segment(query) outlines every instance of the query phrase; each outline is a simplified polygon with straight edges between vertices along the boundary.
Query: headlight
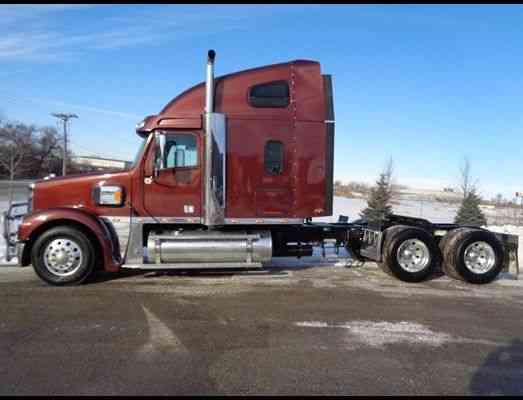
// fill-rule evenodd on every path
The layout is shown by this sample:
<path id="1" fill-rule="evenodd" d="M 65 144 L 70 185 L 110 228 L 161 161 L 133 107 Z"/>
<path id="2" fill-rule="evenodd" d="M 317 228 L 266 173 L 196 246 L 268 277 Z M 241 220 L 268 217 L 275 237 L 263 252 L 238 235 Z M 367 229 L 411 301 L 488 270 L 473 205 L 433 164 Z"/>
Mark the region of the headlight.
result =
<path id="1" fill-rule="evenodd" d="M 93 200 L 96 205 L 107 206 L 121 206 L 124 201 L 124 192 L 123 187 L 116 185 L 112 186 L 106 185 L 108 186 L 97 186 L 93 188 Z"/>

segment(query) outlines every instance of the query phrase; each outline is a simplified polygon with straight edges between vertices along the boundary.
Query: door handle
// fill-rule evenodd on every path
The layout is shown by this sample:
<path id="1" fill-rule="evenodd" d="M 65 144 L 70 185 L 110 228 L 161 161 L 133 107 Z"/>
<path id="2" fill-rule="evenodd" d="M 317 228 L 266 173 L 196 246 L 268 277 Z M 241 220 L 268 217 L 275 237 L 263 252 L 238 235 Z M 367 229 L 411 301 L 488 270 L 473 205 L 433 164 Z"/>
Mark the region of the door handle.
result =
<path id="1" fill-rule="evenodd" d="M 144 183 L 147 184 L 151 184 L 153 180 L 152 177 L 152 176 L 148 177 L 145 177 L 144 179 Z"/>

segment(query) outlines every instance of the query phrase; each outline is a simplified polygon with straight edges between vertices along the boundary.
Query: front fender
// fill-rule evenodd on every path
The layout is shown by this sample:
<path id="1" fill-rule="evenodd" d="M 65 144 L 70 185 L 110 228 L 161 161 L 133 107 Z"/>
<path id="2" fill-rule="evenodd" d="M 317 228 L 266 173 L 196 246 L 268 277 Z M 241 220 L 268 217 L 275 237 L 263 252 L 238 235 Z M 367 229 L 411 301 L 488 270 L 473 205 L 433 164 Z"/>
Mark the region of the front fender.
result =
<path id="1" fill-rule="evenodd" d="M 66 224 L 79 226 L 87 230 L 97 241 L 102 254 L 104 269 L 108 271 L 114 272 L 118 271 L 121 262 L 114 257 L 114 241 L 110 233 L 99 217 L 80 209 L 64 208 L 54 208 L 37 211 L 24 216 L 23 220 L 18 229 L 18 237 L 19 241 L 26 242 L 23 259 L 27 260 L 31 250 L 32 244 L 40 233 L 54 226 Z M 23 265 L 24 261 L 22 259 L 18 262 Z"/>

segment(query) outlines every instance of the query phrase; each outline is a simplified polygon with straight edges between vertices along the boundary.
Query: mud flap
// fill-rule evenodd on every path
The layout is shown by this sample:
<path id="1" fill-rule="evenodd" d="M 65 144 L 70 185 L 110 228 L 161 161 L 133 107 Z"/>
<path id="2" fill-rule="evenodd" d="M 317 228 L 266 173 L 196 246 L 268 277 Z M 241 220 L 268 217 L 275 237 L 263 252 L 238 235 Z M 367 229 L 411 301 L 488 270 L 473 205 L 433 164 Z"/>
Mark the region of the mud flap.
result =
<path id="1" fill-rule="evenodd" d="M 367 229 L 363 229 L 363 236 L 361 242 L 361 246 L 359 252 L 362 256 L 373 261 L 380 262 L 382 258 L 382 250 L 383 232 L 375 230 Z"/>
<path id="2" fill-rule="evenodd" d="M 518 249 L 518 236 L 509 234 L 499 233 L 494 233 L 496 237 L 500 240 L 503 246 L 504 250 L 504 267 L 502 271 L 513 275 L 515 279 L 518 279 L 519 272 Z"/>

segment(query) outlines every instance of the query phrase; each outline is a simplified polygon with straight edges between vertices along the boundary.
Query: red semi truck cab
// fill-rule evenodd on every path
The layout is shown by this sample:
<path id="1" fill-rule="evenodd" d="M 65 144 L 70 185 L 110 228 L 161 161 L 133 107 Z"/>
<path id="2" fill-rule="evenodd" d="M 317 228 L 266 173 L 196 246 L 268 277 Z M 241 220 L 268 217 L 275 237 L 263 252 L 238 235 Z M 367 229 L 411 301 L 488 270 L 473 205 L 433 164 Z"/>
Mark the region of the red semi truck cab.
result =
<path id="1" fill-rule="evenodd" d="M 223 241 L 216 239 L 217 243 L 238 240 L 231 248 L 253 241 L 255 251 L 250 255 L 243 251 L 234 256 L 215 257 L 219 266 L 225 262 L 255 264 L 256 259 L 269 259 L 273 250 L 270 230 L 263 227 L 279 225 L 301 225 L 306 218 L 332 215 L 334 125 L 331 78 L 322 74 L 319 62 L 299 60 L 252 69 L 214 78 L 213 56 L 208 59 L 208 80 L 190 88 L 168 103 L 160 113 L 145 118 L 137 127 L 137 134 L 144 139 L 131 168 L 120 172 L 62 177 L 38 181 L 34 186 L 31 199 L 31 214 L 25 217 L 18 231 L 18 239 L 25 245 L 19 257 L 24 265 L 32 262 L 30 254 L 37 237 L 54 226 L 68 225 L 83 230 L 98 247 L 97 253 L 105 269 L 115 271 L 124 263 L 138 266 L 148 262 L 147 246 L 140 236 L 164 232 L 207 231 L 211 228 L 225 228 Z M 199 256 L 175 258 L 199 261 Z M 264 246 L 257 258 L 256 243 Z M 50 251 L 50 261 L 56 256 Z"/>
<path id="2" fill-rule="evenodd" d="M 401 280 L 418 281 L 426 277 L 435 267 L 439 259 L 437 231 L 445 233 L 459 230 L 459 226 L 431 224 L 427 221 L 403 217 L 389 219 L 374 227 L 366 223 L 352 224 L 345 221 L 330 224 L 312 223 L 311 218 L 331 215 L 333 199 L 334 114 L 332 81 L 316 61 L 298 60 L 251 69 L 214 78 L 214 53 L 211 49 L 208 55 L 206 80 L 177 96 L 156 115 L 146 117 L 137 127 L 136 132 L 143 140 L 132 166 L 126 171 L 85 174 L 37 181 L 32 187 L 29 210 L 18 227 L 18 256 L 20 265 L 33 265 L 37 274 L 46 282 L 57 285 L 81 283 L 98 268 L 116 272 L 121 267 L 148 269 L 171 268 L 260 268 L 274 256 L 311 256 L 313 246 L 330 242 L 351 249 L 356 256 L 383 262 Z M 478 280 L 491 281 L 506 264 L 512 240 L 487 232 L 478 240 L 492 265 Z M 391 257 L 387 247 L 402 246 L 391 239 L 397 236 L 414 246 Z M 452 242 L 452 250 L 464 240 L 461 236 Z"/>

